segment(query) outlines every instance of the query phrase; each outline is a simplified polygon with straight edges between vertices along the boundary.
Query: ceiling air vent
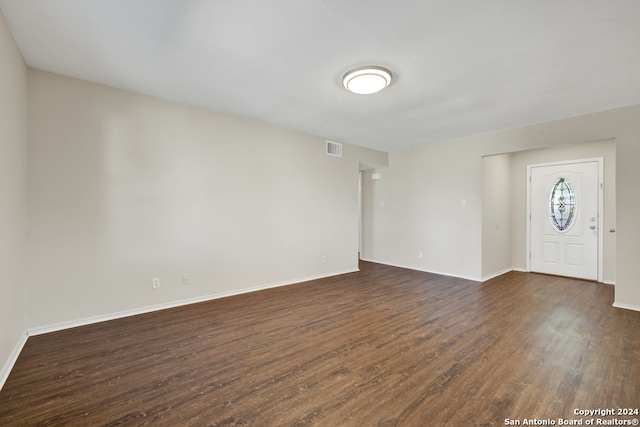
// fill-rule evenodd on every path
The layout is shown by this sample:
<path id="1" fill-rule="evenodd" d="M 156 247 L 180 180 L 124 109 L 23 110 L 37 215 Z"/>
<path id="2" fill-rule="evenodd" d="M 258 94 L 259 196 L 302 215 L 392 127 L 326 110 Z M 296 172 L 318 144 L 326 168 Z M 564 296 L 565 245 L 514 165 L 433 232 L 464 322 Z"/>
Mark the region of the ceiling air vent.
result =
<path id="1" fill-rule="evenodd" d="M 331 156 L 342 157 L 342 144 L 334 142 L 327 140 L 326 143 L 326 154 Z"/>

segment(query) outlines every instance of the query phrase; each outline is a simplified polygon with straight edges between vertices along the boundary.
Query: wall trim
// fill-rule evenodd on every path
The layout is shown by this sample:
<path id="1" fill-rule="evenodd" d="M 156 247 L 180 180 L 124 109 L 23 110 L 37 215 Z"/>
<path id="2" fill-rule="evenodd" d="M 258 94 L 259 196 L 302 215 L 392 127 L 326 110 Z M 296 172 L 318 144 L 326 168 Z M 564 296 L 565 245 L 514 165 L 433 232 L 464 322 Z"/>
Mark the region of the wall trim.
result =
<path id="1" fill-rule="evenodd" d="M 507 268 L 494 273 L 483 277 L 481 281 L 484 282 L 489 280 L 500 276 L 515 270 L 517 270 L 511 267 L 509 268 Z"/>
<path id="2" fill-rule="evenodd" d="M 635 311 L 636 311 L 640 312 L 640 306 L 633 305 L 624 303 L 614 302 L 612 307 L 624 309 Z"/>
<path id="3" fill-rule="evenodd" d="M 412 270 L 418 271 L 445 276 L 463 279 L 478 282 L 483 281 L 476 277 L 472 277 L 466 276 L 456 275 L 449 273 L 430 270 L 424 269 L 418 267 L 399 264 L 392 263 L 370 259 L 361 258 L 362 261 L 375 263 Z"/>
<path id="4" fill-rule="evenodd" d="M 29 335 L 25 332 L 21 336 L 15 346 L 10 356 L 0 371 L 0 391 L 3 387 L 20 354 L 26 343 Z"/>
<path id="5" fill-rule="evenodd" d="M 527 273 L 531 273 L 531 271 L 527 270 L 527 269 L 515 267 L 511 267 L 511 268 L 506 269 L 483 278 L 483 282 L 497 276 L 510 272 L 508 271 L 513 271 Z M 612 281 L 606 280 L 603 282 L 596 282 L 599 283 L 603 283 L 601 284 L 616 286 L 616 281 Z M 541 273 L 539 274 L 543 274 L 545 273 Z"/>
<path id="6" fill-rule="evenodd" d="M 310 276 L 287 281 L 279 282 L 229 291 L 181 300 L 173 301 L 165 303 L 107 314 L 94 316 L 63 322 L 47 325 L 32 327 L 27 329 L 26 335 L 31 336 L 35 336 L 48 333 L 101 322 L 168 309 L 227 297 L 295 284 L 360 271 L 356 268 L 337 271 L 325 274 Z"/>

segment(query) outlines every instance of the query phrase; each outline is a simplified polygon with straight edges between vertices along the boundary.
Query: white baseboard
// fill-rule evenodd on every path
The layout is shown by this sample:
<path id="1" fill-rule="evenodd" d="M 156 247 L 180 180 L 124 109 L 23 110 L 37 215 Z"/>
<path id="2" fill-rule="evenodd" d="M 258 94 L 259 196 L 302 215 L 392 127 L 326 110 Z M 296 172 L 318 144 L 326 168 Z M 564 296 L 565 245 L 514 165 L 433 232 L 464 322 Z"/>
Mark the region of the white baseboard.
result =
<path id="1" fill-rule="evenodd" d="M 479 282 L 481 281 L 478 277 L 463 276 L 450 273 L 430 270 L 424 269 L 414 266 L 405 265 L 392 263 L 371 259 L 360 258 L 362 261 L 371 262 L 375 263 L 380 264 L 412 270 L 424 272 L 434 274 L 445 276 L 458 278 L 473 281 Z"/>
<path id="2" fill-rule="evenodd" d="M 0 371 L 0 390 L 2 389 L 22 350 L 28 339 L 28 335 L 24 332 L 16 344 L 9 358 L 4 365 Z"/>
<path id="3" fill-rule="evenodd" d="M 630 310 L 635 311 L 639 311 L 640 313 L 640 306 L 616 302 L 614 302 L 613 305 L 613 307 Z"/>
<path id="4" fill-rule="evenodd" d="M 506 269 L 490 275 L 483 277 L 482 282 L 486 281 L 490 279 L 512 271 L 527 273 L 531 272 L 530 271 L 526 269 L 513 267 L 507 269 Z M 607 285 L 611 285 L 615 286 L 617 282 L 613 281 L 606 281 L 606 280 L 603 282 L 599 282 Z"/>
<path id="5" fill-rule="evenodd" d="M 137 308 L 118 312 L 79 319 L 59 323 L 28 328 L 27 333 L 28 336 L 34 336 L 43 334 L 101 322 L 157 311 L 202 302 L 268 289 L 300 283 L 339 275 L 359 271 L 355 268 L 320 275 L 312 276 L 281 282 L 262 285 L 253 287 L 207 295 L 183 300 L 173 301 L 161 304 L 150 306 Z"/>
<path id="6" fill-rule="evenodd" d="M 508 268 L 483 277 L 481 281 L 484 282 L 510 272 L 516 270 L 513 268 Z"/>

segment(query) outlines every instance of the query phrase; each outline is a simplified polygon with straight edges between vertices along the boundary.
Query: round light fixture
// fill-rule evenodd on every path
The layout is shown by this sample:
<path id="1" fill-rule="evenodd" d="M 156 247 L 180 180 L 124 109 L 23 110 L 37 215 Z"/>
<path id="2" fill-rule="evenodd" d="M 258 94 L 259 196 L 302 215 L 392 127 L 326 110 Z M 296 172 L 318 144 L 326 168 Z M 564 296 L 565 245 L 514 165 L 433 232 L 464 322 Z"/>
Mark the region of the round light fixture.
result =
<path id="1" fill-rule="evenodd" d="M 343 78 L 343 86 L 351 92 L 358 94 L 372 94 L 380 91 L 385 88 L 390 84 L 392 76 L 391 72 L 385 68 L 377 66 L 368 66 L 352 70 L 346 73 Z"/>

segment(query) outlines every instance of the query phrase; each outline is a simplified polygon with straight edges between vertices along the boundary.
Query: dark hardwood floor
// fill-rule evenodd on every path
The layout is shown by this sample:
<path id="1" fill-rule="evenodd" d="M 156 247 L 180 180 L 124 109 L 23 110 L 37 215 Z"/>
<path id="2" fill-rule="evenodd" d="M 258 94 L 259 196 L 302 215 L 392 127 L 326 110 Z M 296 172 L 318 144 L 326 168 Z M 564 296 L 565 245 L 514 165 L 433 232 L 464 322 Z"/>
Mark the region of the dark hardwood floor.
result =
<path id="1" fill-rule="evenodd" d="M 575 416 L 574 409 L 640 408 L 640 313 L 613 308 L 613 287 L 588 281 L 515 272 L 481 283 L 364 262 L 359 272 L 31 337 L 0 394 L 0 426 L 118 426 L 122 425 L 201 426 L 497 426 L 516 420 L 577 419 L 630 420 L 639 416 Z"/>

